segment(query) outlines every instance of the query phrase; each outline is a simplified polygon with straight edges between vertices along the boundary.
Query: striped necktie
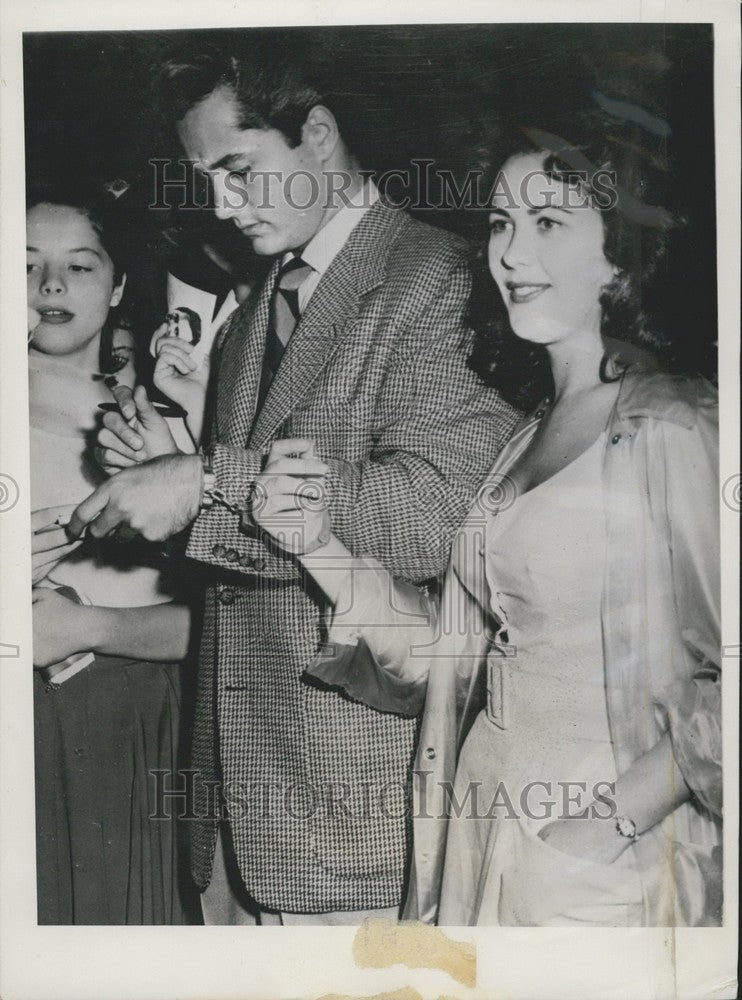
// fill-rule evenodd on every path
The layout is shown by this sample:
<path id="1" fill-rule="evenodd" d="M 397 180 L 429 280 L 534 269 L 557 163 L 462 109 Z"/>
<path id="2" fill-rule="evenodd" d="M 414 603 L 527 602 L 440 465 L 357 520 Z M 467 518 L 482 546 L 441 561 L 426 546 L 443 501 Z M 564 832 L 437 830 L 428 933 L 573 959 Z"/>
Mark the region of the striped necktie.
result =
<path id="1" fill-rule="evenodd" d="M 280 269 L 273 292 L 270 309 L 256 413 L 260 412 L 269 388 L 277 372 L 284 353 L 300 317 L 298 301 L 299 288 L 314 269 L 303 261 L 301 257 L 295 256 Z"/>

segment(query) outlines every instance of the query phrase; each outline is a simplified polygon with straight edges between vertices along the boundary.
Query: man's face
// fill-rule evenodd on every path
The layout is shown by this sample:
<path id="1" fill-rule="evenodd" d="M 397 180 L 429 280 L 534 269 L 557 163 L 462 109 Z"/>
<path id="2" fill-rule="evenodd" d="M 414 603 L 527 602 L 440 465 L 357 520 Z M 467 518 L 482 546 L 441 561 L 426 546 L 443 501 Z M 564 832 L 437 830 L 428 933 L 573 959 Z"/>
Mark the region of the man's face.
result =
<path id="1" fill-rule="evenodd" d="M 273 255 L 303 248 L 320 228 L 324 220 L 325 184 L 321 160 L 305 128 L 302 144 L 292 149 L 281 132 L 274 129 L 239 129 L 237 123 L 239 116 L 232 92 L 227 88 L 219 88 L 190 110 L 179 124 L 178 132 L 187 157 L 210 176 L 214 191 L 216 216 L 221 219 L 230 219 L 251 242 L 254 252 L 263 255 Z"/>

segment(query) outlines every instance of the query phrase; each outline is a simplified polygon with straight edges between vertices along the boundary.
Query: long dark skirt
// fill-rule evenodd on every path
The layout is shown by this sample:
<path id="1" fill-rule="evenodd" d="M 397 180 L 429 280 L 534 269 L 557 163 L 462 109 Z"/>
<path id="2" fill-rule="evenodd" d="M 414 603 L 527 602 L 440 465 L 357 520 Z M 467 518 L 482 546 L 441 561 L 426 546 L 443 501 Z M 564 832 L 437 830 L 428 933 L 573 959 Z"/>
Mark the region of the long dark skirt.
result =
<path id="1" fill-rule="evenodd" d="M 152 819 L 158 808 L 151 769 L 169 770 L 164 787 L 175 787 L 176 777 L 180 693 L 178 665 L 97 656 L 95 662 L 56 688 L 47 687 L 34 671 L 38 924 L 168 924 L 184 922 L 178 882 L 176 823 L 172 820 Z"/>

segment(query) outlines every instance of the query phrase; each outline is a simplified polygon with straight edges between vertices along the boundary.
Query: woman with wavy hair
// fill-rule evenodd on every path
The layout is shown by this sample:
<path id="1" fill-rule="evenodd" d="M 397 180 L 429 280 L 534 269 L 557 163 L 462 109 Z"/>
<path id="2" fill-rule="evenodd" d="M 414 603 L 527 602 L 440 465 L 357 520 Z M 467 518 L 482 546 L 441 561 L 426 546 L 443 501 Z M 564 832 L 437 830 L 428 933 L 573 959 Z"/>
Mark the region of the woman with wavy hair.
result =
<path id="1" fill-rule="evenodd" d="M 285 473 L 322 477 L 321 460 L 285 460 L 286 445 L 269 456 L 254 517 L 278 544 L 293 548 L 334 609 L 327 645 L 309 672 L 382 710 L 414 714 L 424 706 L 414 775 L 414 851 L 405 915 L 444 924 L 624 926 L 719 924 L 721 917 L 721 787 L 717 393 L 702 376 L 680 372 L 668 338 L 653 327 L 643 307 L 678 220 L 658 204 L 649 176 L 656 167 L 592 118 L 577 142 L 537 129 L 522 130 L 510 146 L 498 141 L 488 219 L 487 265 L 497 290 L 471 362 L 483 376 L 529 412 L 500 456 L 456 540 L 439 615 L 425 595 L 392 580 L 377 563 L 348 557 L 316 504 L 297 503 L 297 488 Z M 295 531 L 298 506 L 306 525 L 302 536 Z"/>

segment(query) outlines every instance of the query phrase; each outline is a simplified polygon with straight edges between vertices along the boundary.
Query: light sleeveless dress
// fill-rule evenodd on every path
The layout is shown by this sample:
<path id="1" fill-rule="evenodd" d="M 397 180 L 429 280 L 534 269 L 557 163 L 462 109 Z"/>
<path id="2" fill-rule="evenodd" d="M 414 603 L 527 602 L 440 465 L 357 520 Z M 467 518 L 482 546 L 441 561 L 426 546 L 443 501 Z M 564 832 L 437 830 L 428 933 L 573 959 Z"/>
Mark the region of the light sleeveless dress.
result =
<path id="1" fill-rule="evenodd" d="M 603 865 L 560 852 L 536 836 L 541 827 L 554 820 L 577 813 L 602 794 L 609 802 L 599 809 L 610 825 L 610 798 L 616 774 L 606 706 L 600 608 L 606 552 L 606 524 L 601 479 L 604 434 L 580 456 L 549 479 L 514 499 L 511 505 L 490 518 L 483 552 L 493 611 L 504 624 L 497 641 L 505 644 L 505 656 L 494 650 L 488 658 L 488 693 L 486 709 L 479 714 L 462 749 L 455 782 L 439 918 L 442 925 L 635 925 L 641 922 L 641 884 L 630 848 L 612 865 Z"/>

